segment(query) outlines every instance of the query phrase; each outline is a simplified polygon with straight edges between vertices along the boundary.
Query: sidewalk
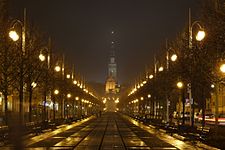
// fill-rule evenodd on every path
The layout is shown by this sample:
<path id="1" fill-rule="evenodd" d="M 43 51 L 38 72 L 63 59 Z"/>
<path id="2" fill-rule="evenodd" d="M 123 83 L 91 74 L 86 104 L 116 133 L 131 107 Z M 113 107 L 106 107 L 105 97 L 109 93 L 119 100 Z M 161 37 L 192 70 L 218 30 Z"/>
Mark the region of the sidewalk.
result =
<path id="1" fill-rule="evenodd" d="M 194 143 L 190 141 L 184 141 L 181 139 L 176 138 L 167 134 L 166 131 L 164 131 L 160 129 L 158 129 L 154 126 L 150 125 L 146 125 L 128 116 L 124 115 L 122 116 L 125 118 L 137 126 L 138 126 L 150 133 L 155 135 L 155 136 L 168 143 L 180 149 L 203 149 L 214 150 L 218 150 L 217 148 L 210 146 L 198 141 L 195 143 Z"/>

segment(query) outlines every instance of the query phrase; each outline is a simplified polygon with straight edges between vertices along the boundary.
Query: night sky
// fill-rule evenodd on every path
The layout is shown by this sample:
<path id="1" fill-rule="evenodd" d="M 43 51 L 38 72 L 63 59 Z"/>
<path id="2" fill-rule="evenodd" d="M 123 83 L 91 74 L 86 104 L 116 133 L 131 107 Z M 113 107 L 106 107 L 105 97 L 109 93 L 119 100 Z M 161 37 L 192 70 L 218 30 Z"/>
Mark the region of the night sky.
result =
<path id="1" fill-rule="evenodd" d="M 110 35 L 111 30 L 114 30 L 116 34 L 116 57 L 118 65 L 118 79 L 120 84 L 129 82 L 135 79 L 140 73 L 144 71 L 145 66 L 151 64 L 153 61 L 153 55 L 158 52 L 164 43 L 166 38 L 171 40 L 175 38 L 178 33 L 182 30 L 188 18 L 188 7 L 192 8 L 196 12 L 201 0 L 12 0 L 12 16 L 21 16 L 23 7 L 27 8 L 29 19 L 31 20 L 40 27 L 42 31 L 47 32 L 52 38 L 54 43 L 60 52 L 62 52 L 66 55 L 66 59 L 72 63 L 74 63 L 77 71 L 83 75 L 89 81 L 95 81 L 104 83 L 107 75 L 107 67 L 111 36 Z"/>

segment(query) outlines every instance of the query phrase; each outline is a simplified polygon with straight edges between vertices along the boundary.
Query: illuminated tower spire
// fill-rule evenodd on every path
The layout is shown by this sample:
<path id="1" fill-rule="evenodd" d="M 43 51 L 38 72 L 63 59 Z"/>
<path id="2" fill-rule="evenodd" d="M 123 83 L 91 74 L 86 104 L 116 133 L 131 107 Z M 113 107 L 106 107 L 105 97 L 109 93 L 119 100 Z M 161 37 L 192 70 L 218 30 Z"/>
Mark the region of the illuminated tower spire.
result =
<path id="1" fill-rule="evenodd" d="M 114 36 L 115 32 L 113 31 L 111 31 L 111 35 L 112 39 L 111 44 L 110 55 L 108 67 L 108 77 L 110 77 L 114 78 L 115 81 L 117 78 L 117 65 L 115 59 L 115 45 Z"/>
<path id="2" fill-rule="evenodd" d="M 105 105 L 106 111 L 110 111 L 115 112 L 116 110 L 116 104 L 118 101 L 119 87 L 117 83 L 117 67 L 115 51 L 116 45 L 117 44 L 115 38 L 115 32 L 113 31 L 111 31 L 111 37 L 109 55 L 108 70 L 108 74 L 105 87 L 105 97 L 107 97 L 107 99 Z"/>
<path id="3" fill-rule="evenodd" d="M 117 77 L 117 66 L 115 58 L 115 39 L 114 41 L 115 32 L 113 31 L 111 31 L 111 34 L 112 40 L 110 44 L 111 44 L 110 48 L 110 52 L 108 66 L 108 76 L 106 82 L 106 88 L 105 86 L 106 93 L 116 93 Z"/>

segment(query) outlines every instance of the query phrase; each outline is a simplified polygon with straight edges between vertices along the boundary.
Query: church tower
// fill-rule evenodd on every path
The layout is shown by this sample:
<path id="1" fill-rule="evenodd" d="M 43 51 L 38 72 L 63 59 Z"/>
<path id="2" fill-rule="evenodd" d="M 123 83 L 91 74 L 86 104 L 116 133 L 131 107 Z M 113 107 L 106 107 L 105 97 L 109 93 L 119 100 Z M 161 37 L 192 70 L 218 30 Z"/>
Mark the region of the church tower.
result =
<path id="1" fill-rule="evenodd" d="M 108 73 L 105 85 L 105 97 L 103 102 L 105 103 L 105 110 L 108 111 L 114 112 L 117 111 L 117 104 L 119 101 L 119 97 L 118 99 L 119 93 L 119 87 L 117 81 L 117 66 L 115 52 L 115 45 L 116 43 L 114 39 L 115 33 L 116 32 L 112 31 L 111 34 L 112 41 L 111 42 L 109 57 L 108 68 Z"/>
<path id="2" fill-rule="evenodd" d="M 108 67 L 108 74 L 106 82 L 105 90 L 106 94 L 112 93 L 116 93 L 117 92 L 116 88 L 117 84 L 117 66 L 115 56 L 115 42 L 113 39 L 111 42 L 111 46 L 109 58 Z M 114 37 L 114 31 L 112 31 L 111 34 L 112 37 Z"/>
<path id="3" fill-rule="evenodd" d="M 110 76 L 114 78 L 116 81 L 117 77 L 117 65 L 115 59 L 115 55 L 114 42 L 112 42 L 110 54 L 110 58 L 108 66 L 108 76 Z"/>

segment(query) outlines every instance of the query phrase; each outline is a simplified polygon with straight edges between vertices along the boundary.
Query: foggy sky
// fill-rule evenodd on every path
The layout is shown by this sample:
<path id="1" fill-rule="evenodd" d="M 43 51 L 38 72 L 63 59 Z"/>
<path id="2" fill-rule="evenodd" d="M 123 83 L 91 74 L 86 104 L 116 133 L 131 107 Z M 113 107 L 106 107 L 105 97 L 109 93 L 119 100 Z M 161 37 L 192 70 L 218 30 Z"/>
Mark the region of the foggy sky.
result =
<path id="1" fill-rule="evenodd" d="M 123 83 L 130 82 L 142 72 L 144 71 L 145 65 L 150 65 L 153 61 L 153 57 L 154 53 L 157 53 L 164 43 L 166 38 L 172 40 L 183 28 L 188 18 L 188 8 L 191 7 L 195 11 L 199 4 L 199 0 L 12 0 L 12 14 L 16 17 L 21 16 L 23 7 L 27 7 L 28 17 L 40 27 L 42 31 L 47 32 L 52 38 L 59 51 L 65 54 L 67 60 L 75 65 L 77 71 L 83 75 L 89 81 L 95 81 L 104 83 L 107 75 L 107 65 L 109 57 L 110 43 L 111 38 L 110 35 L 111 30 L 114 30 L 116 34 L 116 59 L 118 66 L 118 77 L 119 83 Z"/>

